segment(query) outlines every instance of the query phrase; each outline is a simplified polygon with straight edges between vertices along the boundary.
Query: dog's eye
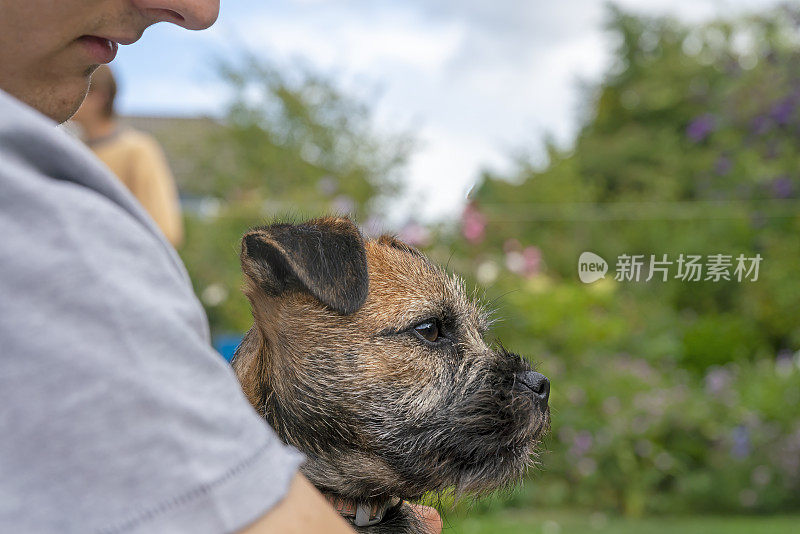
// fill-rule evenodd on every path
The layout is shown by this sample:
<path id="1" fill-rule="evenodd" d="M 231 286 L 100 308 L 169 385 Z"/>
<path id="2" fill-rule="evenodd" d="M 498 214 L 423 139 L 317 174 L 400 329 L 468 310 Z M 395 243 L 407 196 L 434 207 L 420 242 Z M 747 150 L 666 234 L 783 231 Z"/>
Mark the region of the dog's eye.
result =
<path id="1" fill-rule="evenodd" d="M 439 328 L 436 320 L 427 320 L 415 326 L 414 328 L 417 333 L 426 340 L 430 342 L 436 342 L 440 336 Z"/>

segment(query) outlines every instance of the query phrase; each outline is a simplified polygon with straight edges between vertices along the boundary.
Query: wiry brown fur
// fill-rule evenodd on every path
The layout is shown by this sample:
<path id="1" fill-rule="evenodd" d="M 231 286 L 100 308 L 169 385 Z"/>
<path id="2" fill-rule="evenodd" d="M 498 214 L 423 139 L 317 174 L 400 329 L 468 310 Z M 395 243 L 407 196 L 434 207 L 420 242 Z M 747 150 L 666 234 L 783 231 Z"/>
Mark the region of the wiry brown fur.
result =
<path id="1" fill-rule="evenodd" d="M 539 437 L 549 424 L 549 412 L 516 384 L 518 375 L 530 369 L 523 357 L 489 347 L 482 338 L 488 327 L 487 315 L 466 293 L 461 280 L 444 272 L 411 247 L 389 236 L 366 242 L 348 219 L 320 219 L 298 226 L 299 244 L 293 243 L 292 226 L 256 228 L 243 238 L 242 264 L 246 277 L 245 292 L 251 303 L 255 322 L 239 349 L 233 364 L 247 397 L 283 440 L 307 454 L 303 472 L 319 490 L 358 501 L 384 501 L 396 496 L 413 501 L 428 492 L 440 492 L 452 488 L 459 493 L 481 494 L 515 482 L 530 462 Z M 419 524 L 406 506 L 377 526 L 358 529 L 363 532 L 421 532 Z M 448 340 L 432 345 L 414 333 L 414 326 L 432 317 L 438 320 Z"/>

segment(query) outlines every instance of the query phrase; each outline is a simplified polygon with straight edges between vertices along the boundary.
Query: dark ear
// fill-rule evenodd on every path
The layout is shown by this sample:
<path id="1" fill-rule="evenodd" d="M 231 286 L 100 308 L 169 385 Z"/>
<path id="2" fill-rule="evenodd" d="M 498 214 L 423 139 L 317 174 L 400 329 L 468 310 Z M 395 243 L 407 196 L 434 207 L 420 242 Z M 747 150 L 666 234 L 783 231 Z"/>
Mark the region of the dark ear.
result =
<path id="1" fill-rule="evenodd" d="M 350 314 L 359 309 L 366 299 L 368 291 L 368 274 L 364 241 L 356 225 L 348 219 L 332 217 L 312 220 L 301 224 L 277 224 L 256 228 L 244 235 L 242 242 L 241 260 L 243 271 L 269 295 L 278 296 L 287 291 L 299 290 L 308 292 L 330 308 L 342 314 Z"/>

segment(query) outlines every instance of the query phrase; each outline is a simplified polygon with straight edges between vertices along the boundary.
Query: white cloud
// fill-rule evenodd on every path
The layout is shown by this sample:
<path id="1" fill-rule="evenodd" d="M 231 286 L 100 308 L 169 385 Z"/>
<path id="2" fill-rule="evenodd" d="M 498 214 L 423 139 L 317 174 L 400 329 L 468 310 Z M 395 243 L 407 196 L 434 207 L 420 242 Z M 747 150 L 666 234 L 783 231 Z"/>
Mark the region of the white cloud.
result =
<path id="1" fill-rule="evenodd" d="M 538 2 L 530 0 L 342 0 L 296 0 L 274 4 L 255 0 L 222 3 L 222 15 L 217 25 L 202 35 L 205 43 L 219 54 L 234 53 L 243 45 L 251 51 L 283 64 L 302 58 L 316 68 L 337 77 L 345 87 L 360 82 L 383 89 L 376 111 L 380 124 L 387 128 L 414 125 L 424 145 L 408 166 L 411 190 L 420 193 L 426 215 L 453 215 L 482 166 L 502 166 L 513 149 L 537 144 L 546 131 L 565 144 L 573 137 L 577 127 L 577 109 L 580 102 L 577 80 L 597 80 L 609 62 L 610 45 L 602 27 L 606 11 L 604 3 L 596 0 L 566 0 L 559 2 Z M 693 22 L 743 9 L 762 9 L 773 0 L 617 0 L 621 7 L 648 14 L 670 14 Z M 211 106 L 218 93 L 198 88 L 193 80 L 181 85 L 181 104 L 152 85 L 143 84 L 140 96 L 171 105 Z M 419 208 L 419 201 L 406 203 Z"/>
<path id="2" fill-rule="evenodd" d="M 319 66 L 341 69 L 350 72 L 361 72 L 374 69 L 385 70 L 392 65 L 406 65 L 425 71 L 431 71 L 441 68 L 459 48 L 464 37 L 462 28 L 455 24 L 431 26 L 426 24 L 413 13 L 402 10 L 390 10 L 369 15 L 340 9 L 327 11 L 308 17 L 299 17 L 292 13 L 254 15 L 246 20 L 237 21 L 229 26 L 221 25 L 212 34 L 220 44 L 231 43 L 230 35 L 234 34 L 233 44 L 243 44 L 247 49 L 286 57 L 301 56 Z"/>

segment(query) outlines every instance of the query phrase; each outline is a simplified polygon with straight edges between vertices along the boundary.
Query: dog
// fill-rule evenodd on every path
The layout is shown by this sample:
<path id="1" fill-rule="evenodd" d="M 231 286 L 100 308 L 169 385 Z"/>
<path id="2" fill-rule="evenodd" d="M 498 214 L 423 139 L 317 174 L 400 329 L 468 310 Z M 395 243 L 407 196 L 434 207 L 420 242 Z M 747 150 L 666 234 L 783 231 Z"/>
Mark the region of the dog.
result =
<path id="1" fill-rule="evenodd" d="M 463 282 L 432 263 L 416 249 L 389 235 L 367 241 L 349 218 L 328 217 L 297 224 L 278 223 L 253 229 L 243 236 L 240 258 L 254 322 L 234 355 L 233 366 L 249 401 L 284 441 L 300 450 L 308 458 L 300 470 L 360 532 L 421 534 L 425 529 L 406 502 L 418 500 L 427 494 L 481 495 L 515 483 L 533 461 L 542 435 L 549 429 L 549 381 L 518 355 L 489 345 L 483 340 L 490 323 L 486 311 L 465 293 Z"/>

